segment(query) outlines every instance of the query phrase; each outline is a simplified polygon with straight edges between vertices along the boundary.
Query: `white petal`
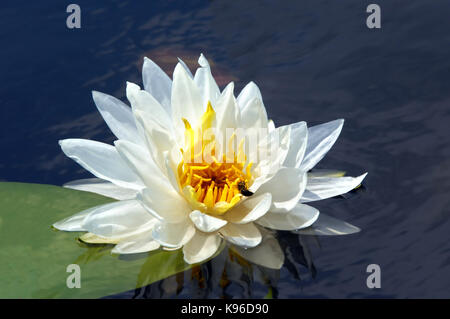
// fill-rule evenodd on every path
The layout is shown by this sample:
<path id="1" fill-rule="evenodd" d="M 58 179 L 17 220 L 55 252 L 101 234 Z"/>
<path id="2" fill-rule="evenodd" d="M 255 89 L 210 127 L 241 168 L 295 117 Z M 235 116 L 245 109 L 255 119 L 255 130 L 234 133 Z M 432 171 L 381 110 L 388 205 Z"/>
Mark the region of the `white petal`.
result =
<path id="1" fill-rule="evenodd" d="M 305 228 L 310 226 L 316 221 L 319 216 L 319 211 L 315 208 L 308 205 L 302 204 L 297 204 L 291 211 L 283 213 L 274 213 L 270 212 L 263 216 L 263 217 L 256 221 L 258 224 L 268 228 L 279 230 L 293 230 Z"/>
<path id="2" fill-rule="evenodd" d="M 272 195 L 269 193 L 265 193 L 260 195 L 255 195 L 251 197 L 244 200 L 231 210 L 224 215 L 226 219 L 230 222 L 238 224 L 245 224 L 254 221 L 263 216 L 264 216 L 269 209 L 271 205 L 272 199 Z"/>
<path id="3" fill-rule="evenodd" d="M 165 171 L 165 165 L 164 152 L 169 151 L 175 144 L 175 138 L 172 131 L 161 126 L 155 119 L 151 114 L 144 113 L 140 111 L 135 111 L 134 113 L 137 121 L 142 129 L 145 136 L 146 145 L 152 158 L 159 167 Z"/>
<path id="4" fill-rule="evenodd" d="M 130 107 L 115 97 L 96 91 L 92 91 L 92 96 L 97 108 L 105 121 L 113 133 L 117 138 L 129 141 L 135 143 L 142 144 L 143 141 L 138 133 L 135 121 Z"/>
<path id="5" fill-rule="evenodd" d="M 196 232 L 195 236 L 183 247 L 184 260 L 189 264 L 199 263 L 209 258 L 215 254 L 219 248 L 221 243 L 221 239 L 216 233 L 208 234 L 200 232 Z"/>
<path id="6" fill-rule="evenodd" d="M 127 97 L 131 104 L 133 112 L 139 111 L 145 114 L 149 114 L 153 117 L 155 122 L 159 123 L 159 125 L 166 129 L 171 129 L 172 122 L 169 114 L 153 96 L 146 91 L 141 90 L 139 86 L 128 81 L 126 91 Z"/>
<path id="7" fill-rule="evenodd" d="M 227 221 L 222 219 L 217 218 L 203 213 L 197 210 L 191 212 L 189 216 L 191 220 L 197 228 L 199 230 L 206 233 L 213 232 L 218 230 L 227 224 Z"/>
<path id="8" fill-rule="evenodd" d="M 262 137 L 258 145 L 258 156 L 257 154 L 258 163 L 255 169 L 259 172 L 259 176 L 270 175 L 274 174 L 282 167 L 288 153 L 289 149 L 291 134 L 291 126 L 287 125 L 276 128 L 275 131 L 273 131 Z M 250 161 L 254 161 L 255 155 L 254 153 L 250 153 Z"/>
<path id="9" fill-rule="evenodd" d="M 141 189 L 143 184 L 139 177 L 129 168 L 120 156 L 115 147 L 110 145 L 94 141 L 81 139 L 67 139 L 59 141 L 59 143 L 64 153 L 75 161 L 84 168 L 99 178 L 110 181 L 115 184 L 122 187 L 134 189 Z"/>
<path id="10" fill-rule="evenodd" d="M 306 122 L 299 122 L 290 125 L 291 127 L 290 143 L 288 152 L 283 165 L 287 167 L 294 167 L 299 168 L 303 159 L 305 152 L 307 143 L 308 133 Z"/>
<path id="11" fill-rule="evenodd" d="M 339 220 L 333 217 L 321 213 L 317 221 L 310 227 L 296 231 L 298 233 L 304 235 L 344 235 L 356 233 L 360 231 L 359 228 L 344 221 Z"/>
<path id="12" fill-rule="evenodd" d="M 226 128 L 237 128 L 237 119 L 239 110 L 236 104 L 236 100 L 233 93 L 234 88 L 234 84 L 231 82 L 224 90 L 217 103 L 217 128 L 223 135 L 225 139 L 226 135 Z"/>
<path id="13" fill-rule="evenodd" d="M 261 241 L 262 237 L 260 232 L 256 226 L 252 223 L 242 224 L 235 224 L 229 223 L 219 231 L 224 238 L 231 243 L 243 247 L 254 247 L 258 245 Z"/>
<path id="14" fill-rule="evenodd" d="M 144 189 L 141 194 L 142 201 L 149 210 L 153 216 L 166 222 L 173 223 L 178 223 L 184 221 L 187 217 L 191 210 L 186 200 L 178 193 L 173 190 L 171 186 L 155 184 L 153 187 Z"/>
<path id="15" fill-rule="evenodd" d="M 206 109 L 206 105 L 203 105 L 199 90 L 192 79 L 190 78 L 181 64 L 178 63 L 174 71 L 173 80 L 171 100 L 172 102 L 172 114 L 173 126 L 176 128 L 179 135 L 183 136 L 184 130 L 184 125 L 182 121 L 183 118 L 187 119 L 190 123 L 192 127 L 196 126 L 198 121 Z"/>
<path id="16" fill-rule="evenodd" d="M 268 128 L 268 121 L 267 114 L 261 99 L 255 97 L 246 104 L 241 111 L 241 126 L 244 128 Z"/>
<path id="17" fill-rule="evenodd" d="M 269 133 L 275 130 L 275 125 L 273 121 L 274 120 L 269 120 L 268 123 L 268 131 Z"/>
<path id="18" fill-rule="evenodd" d="M 53 227 L 59 230 L 64 231 L 85 231 L 87 230 L 83 227 L 83 223 L 86 217 L 100 206 L 95 206 L 97 207 L 92 207 L 82 211 L 76 214 L 64 219 L 57 222 L 53 224 Z"/>
<path id="19" fill-rule="evenodd" d="M 83 228 L 92 233 L 100 236 L 117 238 L 122 236 L 126 236 L 135 231 L 147 223 L 155 222 L 155 220 L 137 200 L 128 200 L 126 201 L 121 201 L 108 204 L 97 207 L 93 212 L 86 217 L 83 223 Z"/>
<path id="20" fill-rule="evenodd" d="M 156 64 L 151 60 L 144 56 L 144 60 L 142 72 L 143 82 L 145 90 L 151 94 L 162 106 L 168 114 L 171 114 L 171 92 L 172 82 L 169 76 Z"/>
<path id="21" fill-rule="evenodd" d="M 186 73 L 192 80 L 194 77 L 191 71 L 184 61 L 180 58 L 178 58 L 179 64 L 183 67 L 186 72 Z"/>
<path id="22" fill-rule="evenodd" d="M 114 142 L 119 153 L 123 160 L 127 162 L 128 166 L 137 174 L 147 187 L 151 187 L 157 185 L 162 185 L 166 186 L 170 184 L 160 167 L 153 161 L 149 153 L 143 148 L 135 144 L 125 141 L 119 141 Z"/>
<path id="23" fill-rule="evenodd" d="M 300 169 L 283 167 L 269 180 L 258 188 L 258 193 L 272 193 L 272 203 L 271 212 L 286 212 L 292 209 L 299 201 L 305 189 L 307 181 L 307 175 Z"/>
<path id="24" fill-rule="evenodd" d="M 177 148 L 175 144 L 172 149 L 167 152 L 164 153 L 164 161 L 168 179 L 173 188 L 179 192 L 180 188 L 177 175 L 177 167 L 180 162 L 181 162 L 182 158 L 181 152 Z"/>
<path id="25" fill-rule="evenodd" d="M 208 61 L 205 56 L 201 53 L 198 60 L 198 64 L 202 67 L 210 67 L 210 65 Z"/>
<path id="26" fill-rule="evenodd" d="M 205 214 L 197 210 L 190 212 L 189 216 L 191 220 L 197 228 L 199 230 L 203 232 L 207 232 L 207 233 L 216 231 L 221 228 L 227 224 L 227 221 L 216 217 Z"/>
<path id="27" fill-rule="evenodd" d="M 171 248 L 179 248 L 185 244 L 193 237 L 196 232 L 195 228 L 192 224 L 188 218 L 185 222 L 177 223 L 168 223 L 161 221 L 155 226 L 152 233 L 152 237 L 163 246 Z"/>
<path id="28" fill-rule="evenodd" d="M 307 171 L 314 167 L 325 155 L 331 148 L 334 144 L 338 137 L 342 129 L 344 122 L 343 118 L 308 128 L 308 141 L 304 158 L 302 163 L 300 167 L 305 171 Z"/>
<path id="29" fill-rule="evenodd" d="M 261 93 L 257 85 L 252 81 L 251 81 L 244 87 L 237 98 L 237 102 L 241 111 L 245 108 L 247 104 L 255 98 L 258 98 L 262 103 L 263 99 Z M 264 104 L 263 106 L 263 107 L 265 111 Z M 266 117 L 267 119 L 267 115 L 266 113 Z"/>
<path id="30" fill-rule="evenodd" d="M 214 107 L 216 102 L 220 95 L 220 91 L 211 73 L 211 70 L 208 62 L 202 53 L 198 61 L 201 67 L 197 69 L 195 74 L 194 81 L 197 86 L 200 90 L 202 98 L 203 105 L 207 105 L 208 101 L 210 101 Z"/>
<path id="31" fill-rule="evenodd" d="M 90 178 L 86 179 L 75 180 L 65 184 L 63 186 L 71 189 L 90 192 L 98 194 L 119 200 L 135 199 L 138 190 L 120 187 L 110 182 L 97 178 Z"/>
<path id="32" fill-rule="evenodd" d="M 367 174 L 366 173 L 357 177 L 351 177 L 347 176 L 343 177 L 321 177 L 309 178 L 306 186 L 306 190 L 303 195 L 301 199 L 302 202 L 308 202 L 320 200 L 340 195 L 348 192 L 360 185 Z"/>
<path id="33" fill-rule="evenodd" d="M 150 231 L 148 231 L 134 236 L 132 236 L 121 241 L 113 248 L 112 253 L 121 254 L 134 254 L 146 252 L 155 250 L 159 248 L 160 244 L 153 239 Z"/>
<path id="34" fill-rule="evenodd" d="M 246 249 L 236 246 L 232 248 L 245 259 L 253 263 L 267 268 L 274 269 L 279 269 L 283 266 L 284 262 L 284 254 L 278 242 L 278 240 L 271 235 L 267 235 L 263 237 L 262 242 L 258 246 L 251 248 Z"/>

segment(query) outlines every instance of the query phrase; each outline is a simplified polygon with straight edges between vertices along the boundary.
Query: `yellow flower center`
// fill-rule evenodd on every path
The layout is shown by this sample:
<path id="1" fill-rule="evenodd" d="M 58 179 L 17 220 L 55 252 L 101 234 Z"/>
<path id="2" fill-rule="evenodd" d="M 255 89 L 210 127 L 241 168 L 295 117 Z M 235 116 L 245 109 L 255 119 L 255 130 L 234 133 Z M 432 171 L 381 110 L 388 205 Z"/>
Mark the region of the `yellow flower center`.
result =
<path id="1" fill-rule="evenodd" d="M 206 111 L 202 116 L 197 129 L 193 129 L 187 120 L 183 119 L 185 126 L 185 147 L 181 149 L 183 155 L 183 159 L 178 165 L 177 171 L 180 187 L 185 197 L 194 209 L 214 215 L 221 215 L 237 204 L 243 197 L 241 191 L 247 188 L 252 181 L 251 169 L 252 163 L 246 163 L 246 158 L 243 148 L 243 140 L 239 145 L 237 153 L 234 149 L 234 135 L 228 140 L 228 147 L 225 153 L 221 156 L 222 152 L 217 151 L 222 147 L 211 130 L 215 121 L 215 112 L 209 102 Z M 217 157 L 221 157 L 220 162 Z"/>

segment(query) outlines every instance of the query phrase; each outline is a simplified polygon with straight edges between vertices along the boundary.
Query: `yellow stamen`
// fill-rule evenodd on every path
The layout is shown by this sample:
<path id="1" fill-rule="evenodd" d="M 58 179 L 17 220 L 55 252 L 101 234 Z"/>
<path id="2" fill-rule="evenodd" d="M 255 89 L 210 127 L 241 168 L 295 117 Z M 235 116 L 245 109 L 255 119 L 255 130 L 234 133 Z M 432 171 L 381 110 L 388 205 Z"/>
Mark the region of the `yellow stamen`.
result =
<path id="1" fill-rule="evenodd" d="M 222 155 L 222 162 L 218 162 L 216 148 L 220 146 L 216 141 L 214 135 L 209 137 L 205 140 L 202 139 L 205 131 L 213 127 L 215 120 L 215 112 L 210 102 L 208 102 L 207 108 L 200 120 L 200 122 L 194 129 L 187 119 L 182 119 L 185 126 L 185 146 L 181 150 L 183 155 L 181 161 L 178 165 L 177 170 L 178 177 L 183 194 L 194 209 L 197 209 L 209 214 L 217 215 L 221 215 L 238 203 L 243 198 L 237 185 L 242 181 L 249 185 L 253 180 L 251 174 L 252 163 L 246 163 L 246 157 L 244 153 L 243 139 L 236 148 L 233 141 L 236 137 L 234 133 L 228 142 L 228 147 L 227 154 Z"/>

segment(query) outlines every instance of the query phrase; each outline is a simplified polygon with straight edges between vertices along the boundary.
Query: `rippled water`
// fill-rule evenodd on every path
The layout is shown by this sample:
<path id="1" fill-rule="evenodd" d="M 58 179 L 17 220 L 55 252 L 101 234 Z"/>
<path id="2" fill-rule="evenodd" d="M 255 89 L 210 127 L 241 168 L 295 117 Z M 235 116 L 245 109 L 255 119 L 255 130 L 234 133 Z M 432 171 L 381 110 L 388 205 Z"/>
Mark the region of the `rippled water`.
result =
<path id="1" fill-rule="evenodd" d="M 167 65 L 174 64 L 167 56 L 178 55 L 194 62 L 200 51 L 214 62 L 213 74 L 219 76 L 221 85 L 232 78 L 236 82 L 237 91 L 252 79 L 260 86 L 269 115 L 278 125 L 304 120 L 311 125 L 339 118 L 347 120 L 338 142 L 318 167 L 342 169 L 353 175 L 369 171 L 363 189 L 348 196 L 314 203 L 321 211 L 359 226 L 363 232 L 345 237 L 303 237 L 285 232 L 277 234 L 288 258 L 281 271 L 269 270 L 240 261 L 226 250 L 220 256 L 198 268 L 135 291 L 125 292 L 113 297 L 263 297 L 267 295 L 276 297 L 450 297 L 450 246 L 449 242 L 450 166 L 449 130 L 450 116 L 450 26 L 448 1 L 377 1 L 382 10 L 382 30 L 369 30 L 365 25 L 367 1 L 301 1 L 277 3 L 270 1 L 193 1 L 180 6 L 173 1 L 146 4 L 129 1 L 77 2 L 82 8 L 82 29 L 70 30 L 65 27 L 65 5 L 55 0 L 36 3 L 22 1 L 4 2 L 0 11 L 0 34 L 3 44 L 0 53 L 0 150 L 0 180 L 60 184 L 89 175 L 61 153 L 57 141 L 62 138 L 79 137 L 111 142 L 113 138 L 94 106 L 89 92 L 93 89 L 124 98 L 126 80 L 140 83 L 140 66 L 144 54 Z M 366 286 L 366 266 L 371 263 L 380 264 L 382 273 L 382 289 L 369 290 Z"/>

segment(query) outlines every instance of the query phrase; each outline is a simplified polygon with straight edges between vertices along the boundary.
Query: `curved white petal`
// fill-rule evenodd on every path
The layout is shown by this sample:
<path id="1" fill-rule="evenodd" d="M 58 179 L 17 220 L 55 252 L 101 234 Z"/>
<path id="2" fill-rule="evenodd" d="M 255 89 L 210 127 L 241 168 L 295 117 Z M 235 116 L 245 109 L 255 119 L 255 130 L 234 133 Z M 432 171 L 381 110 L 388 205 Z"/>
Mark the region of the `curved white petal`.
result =
<path id="1" fill-rule="evenodd" d="M 279 269 L 283 266 L 284 262 L 284 254 L 278 242 L 278 240 L 271 235 L 267 235 L 263 237 L 262 242 L 258 246 L 251 248 L 246 249 L 236 246 L 233 247 L 234 250 L 245 259 L 253 263 L 267 268 L 274 269 Z"/>
<path id="2" fill-rule="evenodd" d="M 122 187 L 134 189 L 141 189 L 143 184 L 139 177 L 127 166 L 117 151 L 116 148 L 110 145 L 94 141 L 81 139 L 66 139 L 59 141 L 59 143 L 64 153 L 69 157 L 76 161 L 77 163 L 97 177 L 111 182 Z"/>
<path id="3" fill-rule="evenodd" d="M 177 64 L 173 76 L 173 81 L 171 98 L 172 104 L 172 119 L 174 128 L 178 131 L 179 138 L 183 136 L 184 132 L 184 125 L 182 121 L 183 118 L 187 119 L 190 123 L 192 127 L 196 126 L 207 106 L 203 105 L 199 90 L 192 79 L 188 75 L 186 71 L 181 64 Z"/>
<path id="4" fill-rule="evenodd" d="M 161 126 L 152 115 L 139 111 L 135 111 L 134 113 L 137 121 L 142 129 L 145 136 L 146 145 L 148 149 L 151 156 L 155 162 L 161 169 L 165 170 L 164 159 L 164 152 L 169 151 L 175 143 L 174 136 L 172 135 L 172 131 Z"/>
<path id="5" fill-rule="evenodd" d="M 360 185 L 367 174 L 366 173 L 356 177 L 351 177 L 347 176 L 343 177 L 321 177 L 309 178 L 306 186 L 306 190 L 303 195 L 301 199 L 302 202 L 308 202 L 320 200 L 340 195 L 348 192 L 352 190 Z"/>
<path id="6" fill-rule="evenodd" d="M 338 137 L 342 129 L 344 122 L 343 118 L 308 128 L 308 141 L 304 158 L 302 163 L 300 167 L 306 172 L 315 166 L 325 155 L 331 148 L 334 144 Z"/>
<path id="7" fill-rule="evenodd" d="M 121 241 L 112 249 L 111 253 L 122 254 L 134 254 L 146 252 L 155 250 L 159 248 L 160 244 L 153 239 L 150 231 L 146 231 L 148 232 L 141 233 L 137 235 L 126 238 Z"/>
<path id="8" fill-rule="evenodd" d="M 269 133 L 275 130 L 275 125 L 273 121 L 273 120 L 270 119 L 268 122 L 268 131 Z"/>
<path id="9" fill-rule="evenodd" d="M 222 219 L 217 218 L 203 213 L 197 210 L 195 210 L 190 213 L 189 217 L 199 231 L 206 232 L 206 233 L 213 232 L 218 230 L 227 224 L 227 221 Z"/>
<path id="10" fill-rule="evenodd" d="M 181 152 L 176 148 L 175 144 L 172 149 L 167 152 L 164 153 L 164 160 L 165 166 L 167 173 L 168 180 L 172 186 L 175 190 L 179 191 L 180 189 L 179 183 L 177 175 L 177 167 L 180 162 L 181 162 L 182 158 Z"/>
<path id="11" fill-rule="evenodd" d="M 221 95 L 217 102 L 217 106 L 216 110 L 217 114 L 217 127 L 220 133 L 221 131 L 224 137 L 226 137 L 226 128 L 231 129 L 237 128 L 238 120 L 238 112 L 239 110 L 236 104 L 236 100 L 233 93 L 234 88 L 234 84 L 232 81 L 224 90 Z"/>
<path id="12" fill-rule="evenodd" d="M 145 114 L 150 114 L 159 125 L 166 129 L 171 129 L 172 122 L 170 116 L 168 112 L 170 110 L 165 110 L 157 100 L 150 94 L 147 91 L 141 90 L 139 86 L 131 82 L 127 82 L 126 93 L 132 107 L 133 112 L 139 111 Z"/>
<path id="13" fill-rule="evenodd" d="M 117 150 L 122 158 L 128 165 L 140 178 L 148 188 L 157 185 L 170 186 L 170 184 L 160 167 L 155 164 L 147 150 L 135 144 L 125 141 L 118 140 L 115 143 Z"/>
<path id="14" fill-rule="evenodd" d="M 319 211 L 315 208 L 308 205 L 302 204 L 297 204 L 291 211 L 283 213 L 274 213 L 270 212 L 263 216 L 263 217 L 256 221 L 258 224 L 268 228 L 279 230 L 293 230 L 305 228 L 310 226 L 316 221 L 319 216 Z"/>
<path id="15" fill-rule="evenodd" d="M 120 100 L 112 96 L 96 91 L 92 91 L 92 97 L 97 108 L 110 129 L 117 138 L 129 141 L 135 143 L 142 144 L 143 141 L 139 135 L 132 112 L 129 106 L 128 106 Z"/>
<path id="16" fill-rule="evenodd" d="M 186 64 L 181 58 L 177 58 L 179 63 L 184 69 L 187 75 L 192 79 L 194 78 L 194 77 L 190 69 Z"/>
<path id="17" fill-rule="evenodd" d="M 186 220 L 191 210 L 186 200 L 178 193 L 173 190 L 171 186 L 155 184 L 153 187 L 144 189 L 141 194 L 142 201 L 149 210 L 152 215 L 159 219 L 169 223 L 178 223 Z"/>
<path id="18" fill-rule="evenodd" d="M 188 264 L 192 264 L 199 263 L 209 258 L 215 254 L 219 248 L 221 243 L 221 239 L 216 233 L 208 234 L 200 232 L 196 232 L 196 233 L 189 242 L 184 245 L 183 249 L 184 259 Z"/>
<path id="19" fill-rule="evenodd" d="M 260 90 L 256 84 L 252 81 L 251 81 L 244 87 L 240 93 L 237 98 L 237 102 L 241 111 L 245 108 L 247 104 L 255 98 L 258 98 L 262 103 L 263 99 Z M 265 110 L 264 104 L 263 106 L 264 110 Z M 267 114 L 266 117 L 267 119 Z"/>
<path id="20" fill-rule="evenodd" d="M 155 63 L 150 59 L 144 56 L 144 61 L 142 71 L 143 83 L 145 90 L 151 94 L 161 105 L 165 109 L 168 114 L 171 114 L 171 94 L 172 82 L 169 76 Z"/>
<path id="21" fill-rule="evenodd" d="M 271 206 L 272 199 L 272 195 L 269 193 L 265 193 L 260 195 L 255 195 L 243 201 L 224 215 L 225 218 L 230 222 L 238 224 L 245 224 L 256 220 L 261 217 L 265 215 Z"/>
<path id="22" fill-rule="evenodd" d="M 298 233 L 304 235 L 346 235 L 356 233 L 361 229 L 344 221 L 339 220 L 333 217 L 321 213 L 317 221 L 310 227 L 296 231 Z"/>
<path id="23" fill-rule="evenodd" d="M 257 96 L 247 103 L 241 111 L 241 126 L 244 128 L 268 128 L 268 120 L 266 111 L 262 102 Z"/>
<path id="24" fill-rule="evenodd" d="M 84 220 L 82 227 L 88 231 L 94 234 L 105 237 L 112 237 L 116 238 L 129 235 L 137 230 L 145 224 L 155 222 L 155 218 L 151 216 L 141 204 L 138 200 L 126 200 L 107 204 L 98 207 L 89 214 Z"/>
<path id="25" fill-rule="evenodd" d="M 270 210 L 273 212 L 286 212 L 292 210 L 299 201 L 305 189 L 307 181 L 307 175 L 300 169 L 288 167 L 283 167 L 270 179 L 265 183 L 259 187 L 257 193 L 271 193 L 272 197 L 272 206 Z"/>
<path id="26" fill-rule="evenodd" d="M 92 207 L 82 211 L 76 214 L 64 219 L 57 222 L 52 225 L 55 228 L 62 231 L 86 231 L 86 230 L 83 226 L 84 221 L 87 216 L 101 206 L 95 206 L 97 207 Z"/>
<path id="27" fill-rule="evenodd" d="M 192 224 L 188 218 L 185 222 L 175 223 L 167 223 L 163 221 L 158 222 L 153 229 L 152 233 L 152 237 L 163 246 L 170 248 L 179 248 L 185 244 L 193 237 L 196 232 L 195 228 Z"/>
<path id="28" fill-rule="evenodd" d="M 290 142 L 289 149 L 287 154 L 283 165 L 287 167 L 294 167 L 298 168 L 301 164 L 305 153 L 307 143 L 308 133 L 306 122 L 299 122 L 290 125 L 291 129 Z"/>
<path id="29" fill-rule="evenodd" d="M 291 134 L 291 126 L 287 125 L 277 128 L 263 137 L 258 145 L 257 154 L 258 163 L 256 169 L 258 172 L 259 176 L 272 175 L 274 174 L 282 167 L 288 153 L 289 149 Z M 255 159 L 255 153 L 250 153 L 250 160 Z M 256 190 L 255 186 L 252 185 Z"/>
<path id="30" fill-rule="evenodd" d="M 94 193 L 119 200 L 134 199 L 138 192 L 137 190 L 120 187 L 108 181 L 103 180 L 98 178 L 91 178 L 87 179 L 74 180 L 63 185 L 63 187 L 81 191 L 85 191 Z"/>
<path id="31" fill-rule="evenodd" d="M 262 237 L 260 232 L 256 226 L 252 223 L 242 224 L 237 224 L 229 223 L 219 231 L 222 236 L 229 242 L 238 246 L 245 247 L 254 247 L 258 245 L 261 241 Z"/>
<path id="32" fill-rule="evenodd" d="M 194 78 L 194 82 L 200 90 L 202 98 L 202 105 L 207 105 L 208 101 L 210 101 L 214 108 L 215 104 L 216 106 L 216 102 L 220 95 L 220 91 L 215 80 L 214 79 L 211 73 L 211 70 L 208 62 L 202 53 L 199 58 L 198 62 L 201 67 L 197 69 Z"/>

